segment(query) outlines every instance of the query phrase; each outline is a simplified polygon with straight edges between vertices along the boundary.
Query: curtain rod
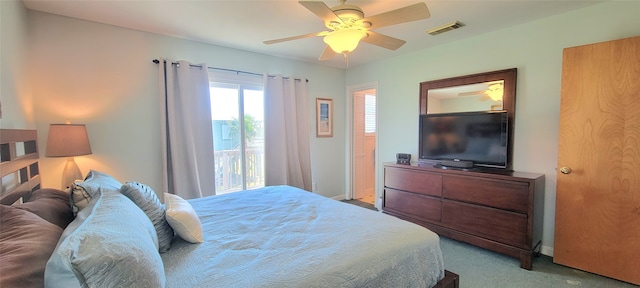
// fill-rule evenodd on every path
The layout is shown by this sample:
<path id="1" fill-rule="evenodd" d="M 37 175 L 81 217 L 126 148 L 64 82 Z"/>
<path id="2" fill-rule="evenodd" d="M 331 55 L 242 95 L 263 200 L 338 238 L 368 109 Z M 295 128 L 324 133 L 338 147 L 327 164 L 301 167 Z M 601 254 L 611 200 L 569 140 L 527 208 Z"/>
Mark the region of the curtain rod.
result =
<path id="1" fill-rule="evenodd" d="M 257 76 L 263 76 L 263 74 L 238 70 L 235 70 L 223 68 L 211 67 L 208 66 L 207 69 L 218 70 L 222 71 L 246 74 Z M 153 59 L 152 62 L 158 65 L 160 61 L 157 59 Z M 199 65 L 190 64 L 191 67 L 197 67 L 201 68 L 203 66 Z M 269 77 L 276 77 L 273 75 L 266 75 Z M 298 80 L 300 81 L 302 79 L 294 78 L 294 80 Z M 179 64 L 176 62 L 172 62 L 172 64 Z M 282 77 L 285 79 L 289 79 L 289 77 Z M 306 82 L 309 82 L 308 78 L 307 80 L 306 78 Z M 166 63 L 166 59 L 164 62 Z"/>

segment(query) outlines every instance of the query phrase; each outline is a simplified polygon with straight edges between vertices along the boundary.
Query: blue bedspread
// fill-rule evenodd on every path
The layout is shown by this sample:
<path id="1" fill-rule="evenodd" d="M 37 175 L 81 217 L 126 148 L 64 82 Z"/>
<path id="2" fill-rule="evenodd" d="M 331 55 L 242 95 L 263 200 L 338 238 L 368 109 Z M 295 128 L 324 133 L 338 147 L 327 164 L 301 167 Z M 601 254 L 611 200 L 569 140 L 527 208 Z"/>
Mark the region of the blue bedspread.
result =
<path id="1" fill-rule="evenodd" d="M 167 279 L 167 287 L 430 287 L 444 277 L 444 267 L 437 235 L 423 227 L 377 212 L 324 197 L 288 186 L 274 186 L 253 190 L 189 200 L 200 217 L 204 232 L 204 244 L 190 244 L 176 237 L 169 251 L 161 254 Z"/>

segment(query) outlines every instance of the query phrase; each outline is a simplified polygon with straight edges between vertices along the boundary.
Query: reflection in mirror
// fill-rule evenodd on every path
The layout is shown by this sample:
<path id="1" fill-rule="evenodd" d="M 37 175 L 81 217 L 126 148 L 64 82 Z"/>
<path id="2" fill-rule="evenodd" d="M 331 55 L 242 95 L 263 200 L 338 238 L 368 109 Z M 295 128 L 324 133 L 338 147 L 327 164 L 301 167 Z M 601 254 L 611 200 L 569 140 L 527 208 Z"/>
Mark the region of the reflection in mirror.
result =
<path id="1" fill-rule="evenodd" d="M 496 80 L 487 82 L 464 85 L 442 88 L 428 90 L 427 105 L 427 114 L 465 112 L 503 110 L 503 92 L 504 80 Z"/>

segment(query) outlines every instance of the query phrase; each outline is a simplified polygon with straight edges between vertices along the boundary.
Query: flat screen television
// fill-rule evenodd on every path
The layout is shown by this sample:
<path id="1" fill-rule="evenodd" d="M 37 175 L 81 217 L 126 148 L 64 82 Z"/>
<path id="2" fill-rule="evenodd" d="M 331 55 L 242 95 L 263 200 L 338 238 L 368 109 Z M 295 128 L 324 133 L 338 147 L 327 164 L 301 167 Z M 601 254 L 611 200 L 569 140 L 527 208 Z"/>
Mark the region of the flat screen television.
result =
<path id="1" fill-rule="evenodd" d="M 433 114 L 426 114 L 420 115 L 419 132 L 419 163 L 431 163 L 443 168 L 452 167 L 466 168 L 479 167 L 508 168 L 509 142 L 508 115 L 506 111 L 493 111 L 489 112 L 476 112 Z"/>

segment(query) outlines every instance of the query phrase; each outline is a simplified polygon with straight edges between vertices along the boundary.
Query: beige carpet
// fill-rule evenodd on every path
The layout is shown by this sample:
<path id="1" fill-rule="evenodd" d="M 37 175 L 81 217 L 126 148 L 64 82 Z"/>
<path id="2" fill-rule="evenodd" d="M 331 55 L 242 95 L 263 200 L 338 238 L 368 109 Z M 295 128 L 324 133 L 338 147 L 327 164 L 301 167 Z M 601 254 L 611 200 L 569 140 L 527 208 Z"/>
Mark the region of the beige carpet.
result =
<path id="1" fill-rule="evenodd" d="M 533 269 L 529 271 L 520 268 L 518 259 L 496 253 L 464 243 L 441 237 L 441 248 L 446 269 L 460 275 L 460 288 L 510 287 L 519 288 L 565 287 L 580 288 L 638 288 L 638 286 L 560 265 L 554 264 L 551 257 L 543 255 L 533 260 Z"/>

